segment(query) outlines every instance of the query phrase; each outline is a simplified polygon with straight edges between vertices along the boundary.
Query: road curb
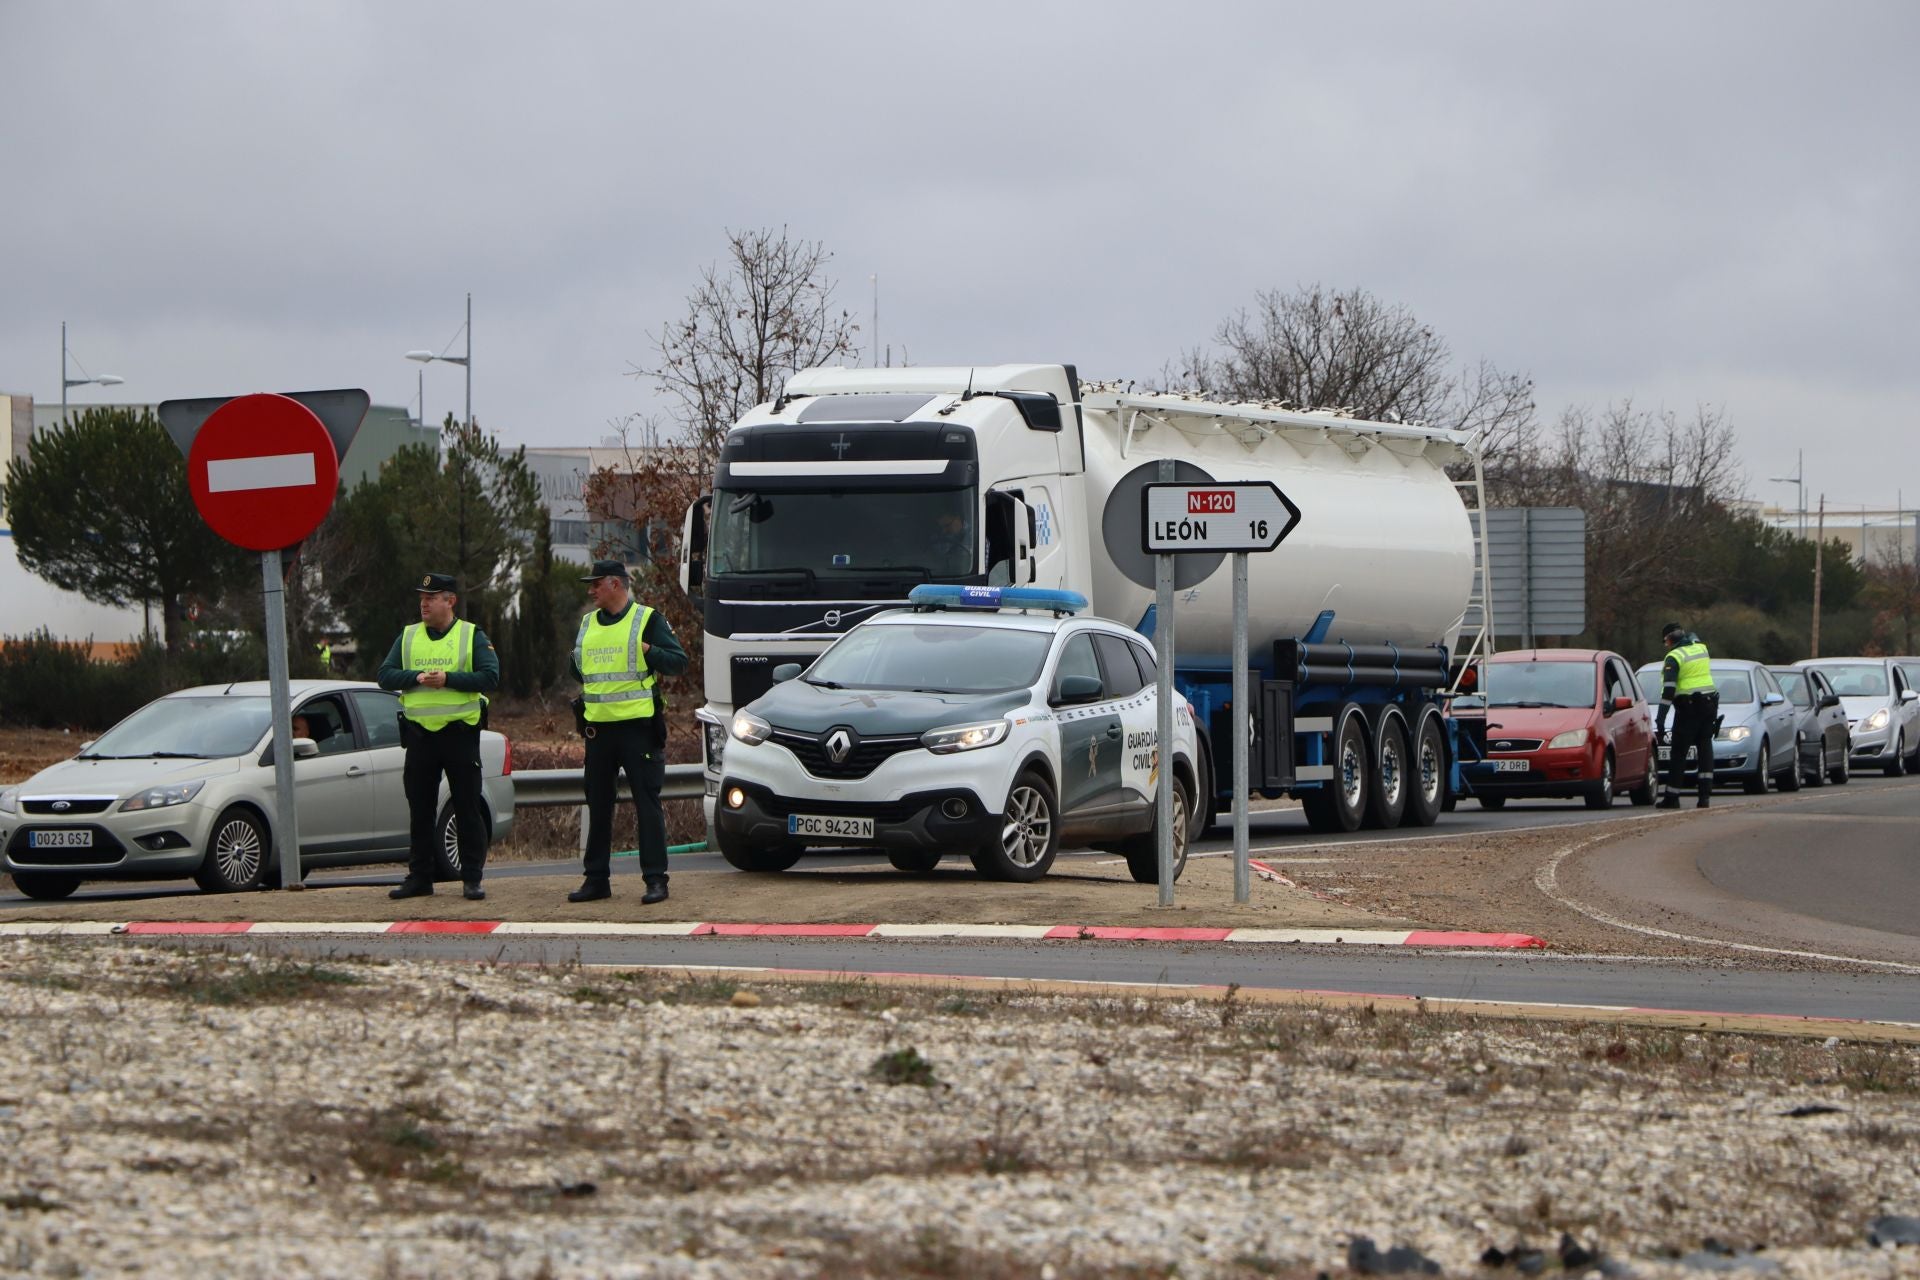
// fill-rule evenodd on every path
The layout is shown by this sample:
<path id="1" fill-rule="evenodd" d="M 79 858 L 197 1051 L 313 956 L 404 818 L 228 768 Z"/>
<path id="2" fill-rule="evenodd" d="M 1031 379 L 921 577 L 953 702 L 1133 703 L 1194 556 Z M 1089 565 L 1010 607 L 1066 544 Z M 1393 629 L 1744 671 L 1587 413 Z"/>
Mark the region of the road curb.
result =
<path id="1" fill-rule="evenodd" d="M 17 922 L 0 924 L 0 936 L 104 936 L 372 935 L 630 936 L 779 938 L 980 939 L 1071 941 L 1216 942 L 1247 944 L 1348 945 L 1489 949 L 1541 949 L 1547 943 L 1529 934 L 1439 930 L 1289 929 L 1238 927 L 1136 927 L 1085 925 L 871 924 L 816 924 L 717 922 L 551 922 L 455 920 L 406 920 L 394 922 L 252 922 L 136 921 L 114 922 Z"/>

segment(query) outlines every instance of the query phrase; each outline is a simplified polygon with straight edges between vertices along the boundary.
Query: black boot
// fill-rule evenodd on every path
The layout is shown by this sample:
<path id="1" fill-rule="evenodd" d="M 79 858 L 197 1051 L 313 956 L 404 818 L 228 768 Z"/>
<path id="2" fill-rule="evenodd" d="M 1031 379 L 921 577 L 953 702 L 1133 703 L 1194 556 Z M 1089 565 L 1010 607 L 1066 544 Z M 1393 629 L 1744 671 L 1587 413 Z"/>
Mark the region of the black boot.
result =
<path id="1" fill-rule="evenodd" d="M 650 905 L 667 900 L 669 896 L 667 876 L 648 877 L 645 882 L 646 890 L 641 900 L 643 905 Z"/>
<path id="2" fill-rule="evenodd" d="M 1671 810 L 1676 810 L 1680 808 L 1680 801 L 1678 795 L 1673 793 L 1667 793 L 1661 797 L 1655 806 L 1660 809 Z"/>
<path id="3" fill-rule="evenodd" d="M 580 888 L 568 894 L 566 899 L 571 903 L 581 903 L 611 898 L 610 883 L 605 879 L 586 878 Z"/>
<path id="4" fill-rule="evenodd" d="M 1705 809 L 1710 807 L 1710 796 L 1705 793 L 1701 793 L 1698 797 L 1696 805 L 1696 809 Z"/>
<path id="5" fill-rule="evenodd" d="M 430 896 L 435 892 L 431 882 L 419 880 L 409 876 L 398 886 L 389 891 L 389 898 L 395 900 L 426 896 Z"/>
<path id="6" fill-rule="evenodd" d="M 473 901 L 483 901 L 486 897 L 486 892 L 480 881 L 473 881 L 465 884 L 463 893 L 466 900 Z"/>

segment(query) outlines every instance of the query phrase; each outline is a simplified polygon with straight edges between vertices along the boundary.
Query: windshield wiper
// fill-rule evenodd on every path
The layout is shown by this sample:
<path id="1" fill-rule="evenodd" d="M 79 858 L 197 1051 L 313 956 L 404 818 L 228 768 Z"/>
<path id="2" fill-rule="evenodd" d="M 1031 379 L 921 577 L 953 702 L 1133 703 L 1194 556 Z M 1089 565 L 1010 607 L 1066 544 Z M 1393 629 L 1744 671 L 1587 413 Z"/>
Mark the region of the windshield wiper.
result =
<path id="1" fill-rule="evenodd" d="M 1495 708 L 1527 708 L 1531 709 L 1544 708 L 1564 708 L 1568 704 L 1563 704 L 1541 701 L 1501 701 L 1489 704 Z"/>
<path id="2" fill-rule="evenodd" d="M 200 759 L 209 758 L 200 753 L 194 753 L 163 751 L 149 752 L 139 757 L 125 757 L 129 758 L 180 759 Z"/>
<path id="3" fill-rule="evenodd" d="M 846 686 L 838 682 L 824 679 L 802 676 L 803 681 L 816 687 L 838 690 L 844 689 Z"/>

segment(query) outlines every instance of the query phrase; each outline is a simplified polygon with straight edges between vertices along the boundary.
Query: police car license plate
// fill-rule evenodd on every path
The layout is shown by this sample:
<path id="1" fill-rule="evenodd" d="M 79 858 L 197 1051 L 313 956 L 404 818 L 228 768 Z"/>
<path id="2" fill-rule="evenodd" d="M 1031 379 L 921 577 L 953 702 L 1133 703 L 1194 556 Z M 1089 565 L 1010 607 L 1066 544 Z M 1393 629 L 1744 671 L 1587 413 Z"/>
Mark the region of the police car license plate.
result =
<path id="1" fill-rule="evenodd" d="M 1499 773 L 1510 772 L 1526 772 L 1529 766 L 1527 761 L 1523 759 L 1498 759 L 1493 762 L 1495 772 Z"/>
<path id="2" fill-rule="evenodd" d="M 91 830 L 37 830 L 29 832 L 29 847 L 38 849 L 57 848 L 91 848 L 93 843 Z"/>
<path id="3" fill-rule="evenodd" d="M 798 836 L 871 840 L 874 835 L 874 820 L 870 817 L 843 817 L 790 814 L 788 820 L 788 834 Z"/>

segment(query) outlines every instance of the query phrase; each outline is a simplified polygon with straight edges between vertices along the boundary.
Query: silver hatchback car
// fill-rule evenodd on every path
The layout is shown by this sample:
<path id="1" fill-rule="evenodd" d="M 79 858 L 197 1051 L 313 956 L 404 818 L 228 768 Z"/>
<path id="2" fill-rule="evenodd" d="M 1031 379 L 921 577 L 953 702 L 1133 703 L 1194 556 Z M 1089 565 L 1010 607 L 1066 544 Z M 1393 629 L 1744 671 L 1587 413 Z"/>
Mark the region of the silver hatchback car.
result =
<path id="1" fill-rule="evenodd" d="M 67 897 L 84 881 L 193 877 L 204 891 L 229 891 L 258 887 L 276 880 L 271 824 L 276 813 L 269 686 L 263 681 L 188 689 L 165 696 L 136 711 L 76 755 L 0 792 L 0 840 L 6 870 L 22 893 L 41 900 Z M 296 796 L 303 868 L 405 860 L 410 843 L 397 696 L 365 682 L 292 681 Z M 483 805 L 491 839 L 506 838 L 514 821 L 510 744 L 499 732 L 482 731 Z M 441 878 L 459 879 L 460 851 L 443 782 L 439 820 Z"/>

